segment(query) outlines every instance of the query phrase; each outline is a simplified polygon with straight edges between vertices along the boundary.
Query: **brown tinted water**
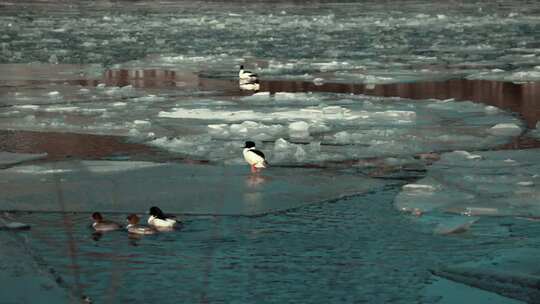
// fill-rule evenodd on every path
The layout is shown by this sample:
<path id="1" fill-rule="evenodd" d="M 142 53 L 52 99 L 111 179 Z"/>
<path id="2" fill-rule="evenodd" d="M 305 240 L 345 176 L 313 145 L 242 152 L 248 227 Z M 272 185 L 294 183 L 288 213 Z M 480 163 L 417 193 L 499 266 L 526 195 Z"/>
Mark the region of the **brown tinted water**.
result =
<path id="1" fill-rule="evenodd" d="M 137 144 L 127 143 L 123 137 L 83 134 L 47 132 L 13 131 L 0 130 L 0 150 L 4 151 L 24 153 L 48 153 L 46 160 L 60 160 L 72 157 L 78 159 L 94 159 L 117 155 L 125 155 L 147 157 L 155 155 L 158 152 L 148 146 Z"/>
<path id="2" fill-rule="evenodd" d="M 310 82 L 292 81 L 261 81 L 261 90 L 273 92 L 285 91 L 294 92 L 327 92 L 361 94 L 377 96 L 407 98 L 416 100 L 429 99 L 438 99 L 442 100 L 451 99 L 478 102 L 494 106 L 520 114 L 529 128 L 533 128 L 540 119 L 540 82 L 518 84 L 507 82 L 480 80 L 454 79 L 456 80 L 408 83 L 386 84 L 371 86 L 360 84 L 348 84 L 332 83 L 317 85 Z"/>
<path id="3" fill-rule="evenodd" d="M 540 82 L 518 84 L 506 82 L 479 80 L 453 79 L 455 80 L 372 85 L 337 83 L 325 83 L 319 85 L 306 81 L 282 80 L 261 80 L 261 91 L 278 92 L 324 92 L 362 94 L 376 96 L 409 98 L 414 100 L 433 99 L 444 99 L 467 100 L 492 105 L 519 114 L 526 123 L 529 128 L 533 128 L 540 119 Z M 118 154 L 137 155 L 148 157 L 157 154 L 156 150 L 143 145 L 127 143 L 124 137 L 50 132 L 0 131 L 0 150 L 25 153 L 48 153 L 48 159 L 58 160 L 69 157 L 84 158 L 100 158 Z M 82 75 L 78 75 L 64 81 L 72 85 L 95 86 L 100 83 L 117 86 L 131 85 L 149 89 L 167 88 L 180 90 L 192 89 L 222 91 L 223 95 L 230 96 L 250 94 L 239 90 L 237 81 L 233 78 L 224 79 L 199 77 L 196 73 L 155 69 L 135 70 L 120 69 L 106 71 L 101 79 L 87 78 Z M 43 75 L 39 74 L 38 79 L 32 79 L 36 71 L 22 73 L 17 71 L 37 68 L 22 65 L 18 68 L 11 66 L 14 75 L 22 76 L 3 80 L 4 83 L 9 82 L 9 88 L 28 87 L 63 81 L 54 79 L 43 80 Z M 499 149 L 523 149 L 540 147 L 540 141 L 521 136 Z M 39 72 L 43 73 L 43 67 L 38 66 Z"/>
<path id="4" fill-rule="evenodd" d="M 375 96 L 408 98 L 413 100 L 434 99 L 446 100 L 451 99 L 478 102 L 494 106 L 517 113 L 524 119 L 529 128 L 533 128 L 540 119 L 540 82 L 517 83 L 483 80 L 456 79 L 444 81 L 418 82 L 373 85 L 340 83 L 325 83 L 317 85 L 310 81 L 280 80 L 264 80 L 260 81 L 261 91 L 278 92 L 324 92 L 362 94 Z M 121 86 L 130 84 L 134 86 L 147 88 L 172 87 L 196 87 L 206 90 L 223 90 L 229 93 L 240 94 L 237 79 L 222 79 L 199 77 L 192 73 L 181 73 L 173 71 L 155 70 L 110 70 L 105 73 L 104 78 L 105 84 Z"/>

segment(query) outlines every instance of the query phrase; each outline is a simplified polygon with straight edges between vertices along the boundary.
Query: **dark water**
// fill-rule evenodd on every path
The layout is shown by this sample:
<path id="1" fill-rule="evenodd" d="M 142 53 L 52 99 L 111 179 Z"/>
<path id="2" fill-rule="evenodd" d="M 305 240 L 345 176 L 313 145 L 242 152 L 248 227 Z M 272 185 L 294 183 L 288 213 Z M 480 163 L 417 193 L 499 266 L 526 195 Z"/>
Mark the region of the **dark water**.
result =
<path id="1" fill-rule="evenodd" d="M 120 137 L 114 136 L 67 133 L 43 132 L 16 131 L 0 130 L 0 150 L 5 151 L 24 153 L 47 153 L 47 160 L 59 160 L 68 158 L 83 159 L 97 159 L 105 157 L 128 155 L 133 159 L 140 157 L 150 158 L 159 153 L 148 146 L 128 143 Z"/>
<path id="2" fill-rule="evenodd" d="M 489 260 L 497 250 L 526 246 L 539 246 L 540 238 L 529 234 L 533 225 L 526 221 L 491 218 L 481 219 L 468 233 L 452 236 L 433 235 L 431 224 L 419 224 L 419 218 L 400 215 L 390 204 L 399 189 L 390 187 L 383 191 L 349 199 L 308 206 L 286 212 L 257 217 L 187 217 L 182 230 L 139 238 L 131 238 L 123 231 L 109 233 L 99 237 L 91 234 L 89 214 L 17 214 L 19 220 L 31 223 L 34 227 L 27 235 L 27 245 L 39 258 L 43 267 L 52 269 L 71 293 L 88 295 L 98 303 L 147 303 L 156 301 L 166 303 L 436 303 L 438 298 L 426 297 L 423 289 L 433 281 L 430 270 L 455 263 L 485 259 Z M 125 215 L 107 215 L 111 220 L 123 221 Z"/>

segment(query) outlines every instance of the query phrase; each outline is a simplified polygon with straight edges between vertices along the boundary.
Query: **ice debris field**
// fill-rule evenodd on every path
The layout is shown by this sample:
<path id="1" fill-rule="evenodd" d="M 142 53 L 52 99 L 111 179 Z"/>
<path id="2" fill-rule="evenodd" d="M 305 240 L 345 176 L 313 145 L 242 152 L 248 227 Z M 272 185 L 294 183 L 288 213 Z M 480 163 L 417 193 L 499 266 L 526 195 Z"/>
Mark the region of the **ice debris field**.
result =
<path id="1" fill-rule="evenodd" d="M 0 24 L 3 30 L 0 36 L 0 62 L 9 63 L 48 62 L 56 64 L 68 63 L 105 65 L 109 66 L 129 62 L 133 66 L 148 55 L 160 54 L 161 60 L 154 61 L 153 66 L 181 66 L 185 69 L 227 70 L 229 64 L 251 58 L 258 64 L 256 72 L 266 77 L 309 79 L 321 78 L 349 82 L 380 83 L 461 77 L 476 79 L 495 79 L 509 81 L 534 81 L 540 79 L 538 59 L 540 52 L 536 37 L 540 24 L 538 3 L 527 1 L 500 1 L 493 3 L 474 1 L 451 3 L 416 1 L 400 2 L 399 7 L 388 8 L 385 3 L 320 2 L 309 5 L 294 3 L 283 3 L 278 7 L 266 2 L 240 3 L 211 3 L 192 1 L 186 3 L 164 2 L 140 2 L 134 5 L 76 2 L 69 6 L 46 2 L 25 8 L 25 3 L 1 3 Z M 90 75 L 100 72 L 95 67 L 85 72 Z"/>
<path id="2" fill-rule="evenodd" d="M 255 140 L 259 147 L 268 153 L 269 161 L 274 164 L 318 164 L 330 161 L 346 161 L 369 157 L 410 156 L 418 153 L 472 149 L 488 149 L 504 143 L 525 131 L 523 123 L 513 115 L 497 108 L 476 103 L 450 100 L 434 100 L 414 101 L 396 98 L 385 98 L 343 94 L 305 93 L 275 93 L 261 92 L 245 97 L 185 97 L 149 94 L 144 90 L 126 86 L 121 88 L 113 87 L 91 88 L 84 92 L 85 96 L 76 96 L 76 102 L 55 98 L 42 105 L 43 97 L 24 97 L 24 92 L 12 97 L 15 104 L 21 99 L 26 100 L 27 104 L 18 104 L 0 109 L 0 128 L 9 129 L 126 136 L 128 140 L 162 148 L 186 157 L 228 164 L 239 164 L 244 161 L 238 151 L 245 140 Z M 107 93 L 112 90 L 116 99 Z"/>

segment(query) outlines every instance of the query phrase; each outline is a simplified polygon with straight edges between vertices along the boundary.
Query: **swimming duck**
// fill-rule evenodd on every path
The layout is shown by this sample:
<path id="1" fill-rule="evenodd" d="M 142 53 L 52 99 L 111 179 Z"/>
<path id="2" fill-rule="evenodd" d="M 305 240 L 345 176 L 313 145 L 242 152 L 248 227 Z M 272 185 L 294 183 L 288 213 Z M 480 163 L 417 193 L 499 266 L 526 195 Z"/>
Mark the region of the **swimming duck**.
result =
<path id="1" fill-rule="evenodd" d="M 153 234 L 157 232 L 156 230 L 150 227 L 140 226 L 139 224 L 140 218 L 135 214 L 131 214 L 126 217 L 128 224 L 126 227 L 129 233 L 144 235 L 146 235 Z"/>
<path id="2" fill-rule="evenodd" d="M 155 206 L 154 206 L 150 208 L 149 213 L 150 217 L 148 219 L 148 224 L 153 227 L 158 228 L 172 228 L 177 224 L 177 220 L 170 216 L 164 214 L 161 209 Z"/>
<path id="3" fill-rule="evenodd" d="M 251 141 L 246 141 L 244 146 L 243 153 L 244 158 L 246 161 L 251 167 L 251 172 L 255 173 L 260 168 L 266 168 L 267 164 L 264 153 L 256 149 L 255 148 L 255 143 Z"/>
<path id="4" fill-rule="evenodd" d="M 242 65 L 240 66 L 239 75 L 239 80 L 240 84 L 248 84 L 255 83 L 257 80 L 258 82 L 258 75 L 250 71 L 244 70 L 244 66 Z"/>
<path id="5" fill-rule="evenodd" d="M 121 227 L 119 224 L 112 221 L 104 220 L 100 212 L 94 212 L 92 215 L 92 220 L 93 218 L 94 222 L 92 226 L 96 231 L 100 232 L 104 232 L 116 230 L 120 229 Z"/>

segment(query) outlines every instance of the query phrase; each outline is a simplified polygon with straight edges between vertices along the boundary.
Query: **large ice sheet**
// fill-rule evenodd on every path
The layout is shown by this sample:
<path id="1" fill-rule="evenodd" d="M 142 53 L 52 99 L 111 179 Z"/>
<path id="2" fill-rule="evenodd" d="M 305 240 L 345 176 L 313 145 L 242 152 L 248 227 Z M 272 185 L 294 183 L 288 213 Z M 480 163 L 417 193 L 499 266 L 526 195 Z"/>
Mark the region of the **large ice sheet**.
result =
<path id="1" fill-rule="evenodd" d="M 540 151 L 535 149 L 517 151 L 513 150 L 478 152 L 455 151 L 443 154 L 441 160 L 428 167 L 427 176 L 413 184 L 405 185 L 395 200 L 395 205 L 399 210 L 415 212 L 449 212 L 461 214 L 467 216 L 502 216 L 507 215 L 532 216 L 540 216 L 540 205 L 538 201 L 540 194 Z"/>
<path id="2" fill-rule="evenodd" d="M 517 300 L 504 297 L 494 292 L 490 292 L 470 286 L 452 281 L 439 277 L 434 277 L 434 282 L 433 282 L 425 288 L 424 294 L 426 302 L 431 301 L 438 304 L 453 304 L 461 302 L 465 299 L 471 303 L 480 304 L 524 304 L 524 302 Z"/>
<path id="3" fill-rule="evenodd" d="M 305 204 L 332 200 L 344 196 L 364 193 L 381 187 L 384 183 L 373 179 L 344 172 L 302 168 L 287 168 L 273 167 L 254 175 L 249 172 L 248 166 L 225 166 L 119 161 L 70 161 L 27 166 L 19 166 L 0 171 L 3 189 L 0 195 L 0 208 L 4 210 L 72 211 L 89 212 L 95 211 L 112 212 L 146 212 L 150 206 L 157 205 L 170 213 L 228 215 L 255 215 L 298 207 Z"/>
<path id="4" fill-rule="evenodd" d="M 538 303 L 540 300 L 540 291 L 537 286 L 540 282 L 540 267 L 538 266 L 537 257 L 540 252 L 536 249 L 525 248 L 520 249 L 502 250 L 497 252 L 495 256 L 485 258 L 480 261 L 468 262 L 456 265 L 450 265 L 434 270 L 435 274 L 458 282 L 493 292 L 529 303 Z"/>
<path id="5" fill-rule="evenodd" d="M 11 165 L 27 161 L 44 158 L 48 155 L 46 153 L 40 154 L 17 153 L 13 153 L 2 151 L 0 151 L 0 167 L 8 165 Z"/>

